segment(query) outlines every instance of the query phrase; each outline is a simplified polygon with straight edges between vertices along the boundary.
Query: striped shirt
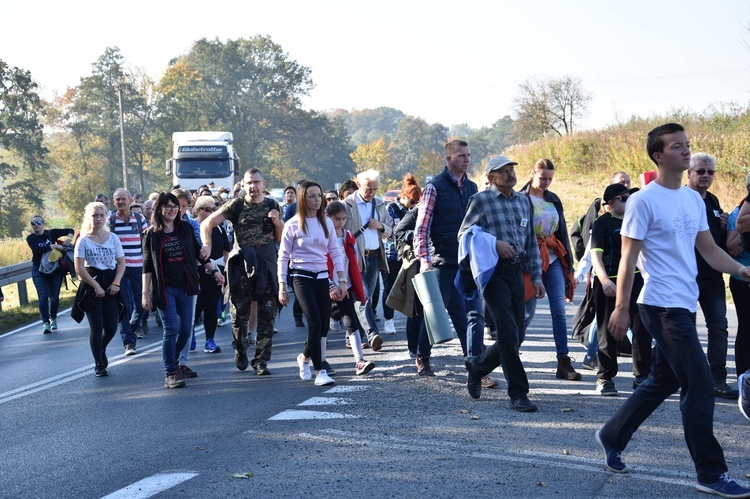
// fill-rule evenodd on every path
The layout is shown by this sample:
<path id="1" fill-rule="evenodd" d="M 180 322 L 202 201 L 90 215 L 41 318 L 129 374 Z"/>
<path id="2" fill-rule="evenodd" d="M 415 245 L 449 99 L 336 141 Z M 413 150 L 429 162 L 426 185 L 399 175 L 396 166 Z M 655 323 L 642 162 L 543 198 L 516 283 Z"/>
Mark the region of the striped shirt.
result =
<path id="1" fill-rule="evenodd" d="M 119 237 L 124 252 L 126 267 L 143 267 L 143 254 L 141 242 L 141 235 L 138 230 L 139 224 L 135 212 L 130 212 L 130 218 L 128 222 L 124 221 L 116 211 L 113 215 L 115 222 L 114 227 L 111 226 L 111 216 L 108 222 L 110 225 L 110 231 Z M 144 218 L 141 218 L 144 231 L 147 227 Z"/>
<path id="2" fill-rule="evenodd" d="M 532 282 L 537 283 L 541 282 L 541 261 L 535 234 L 530 199 L 526 196 L 513 191 L 508 199 L 493 185 L 490 189 L 478 192 L 470 198 L 467 211 L 458 233 L 459 239 L 463 233 L 473 225 L 478 225 L 486 232 L 494 235 L 497 239 L 508 243 L 513 246 L 516 256 L 523 255 L 527 266 L 527 271 L 531 274 Z"/>

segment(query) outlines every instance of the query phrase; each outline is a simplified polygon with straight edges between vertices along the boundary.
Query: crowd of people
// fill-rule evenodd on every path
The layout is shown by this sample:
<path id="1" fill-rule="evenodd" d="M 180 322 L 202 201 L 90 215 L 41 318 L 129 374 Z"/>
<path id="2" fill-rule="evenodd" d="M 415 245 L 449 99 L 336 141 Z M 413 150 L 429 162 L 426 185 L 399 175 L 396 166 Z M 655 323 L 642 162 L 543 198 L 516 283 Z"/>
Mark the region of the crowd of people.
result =
<path id="1" fill-rule="evenodd" d="M 344 328 L 356 375 L 366 375 L 375 364 L 365 359 L 364 349 L 382 350 L 385 336 L 395 334 L 394 309 L 406 315 L 407 348 L 418 376 L 433 376 L 427 320 L 411 279 L 419 272 L 435 272 L 442 301 L 460 342 L 470 397 L 480 398 L 482 390 L 500 386 L 489 374 L 501 366 L 512 408 L 523 413 L 539 410 L 529 398 L 529 381 L 519 354 L 541 298 L 549 299 L 557 379 L 580 381 L 569 352 L 565 303 L 572 301 L 577 284 L 585 284 L 588 350 L 582 366 L 597 372 L 596 391 L 603 396 L 618 396 L 615 380 L 621 343 L 628 342 L 633 360 L 633 393 L 595 436 L 610 471 L 627 472 L 620 456 L 634 432 L 666 397 L 680 390 L 684 431 L 698 476 L 698 490 L 728 497 L 748 497 L 750 492 L 729 478 L 721 447 L 713 436 L 714 397 L 739 399 L 740 408 L 750 419 L 750 306 L 750 287 L 750 204 L 743 201 L 728 215 L 709 189 L 717 173 L 715 157 L 704 153 L 692 154 L 683 127 L 668 123 L 648 133 L 647 152 L 659 171 L 653 183 L 634 189 L 626 172 L 615 172 L 579 228 L 588 244 L 577 271 L 561 198 L 549 190 L 557 167 L 543 157 L 528 168 L 528 182 L 517 190 L 519 164 L 502 155 L 488 160 L 482 191 L 467 175 L 472 162 L 469 144 L 461 139 L 446 143 L 446 167 L 422 188 L 412 174 L 406 176 L 397 199 L 388 203 L 377 195 L 381 178 L 376 170 L 363 171 L 334 191 L 306 178 L 284 189 L 284 206 L 269 196 L 263 172 L 252 167 L 235 187 L 216 192 L 204 185 L 194 194 L 181 188 L 144 197 L 118 188 L 113 194 L 114 210 L 109 212 L 107 195 L 99 194 L 86 208 L 78 239 L 72 243 L 73 228 L 45 230 L 42 216 L 34 216 L 28 242 L 34 253 L 34 278 L 45 335 L 56 328 L 60 277 L 39 271 L 46 253 L 74 249 L 75 269 L 82 279 L 73 309 L 74 317 L 88 319 L 95 376 L 108 376 L 106 348 L 119 329 L 126 355 L 136 355 L 137 340 L 149 333 L 147 318 L 155 313 L 163 331 L 164 387 L 177 388 L 198 374 L 186 365 L 195 344 L 194 325 L 202 319 L 206 333 L 204 353 L 221 352 L 213 337 L 228 302 L 237 369 L 268 377 L 277 312 L 290 304 L 297 327 L 308 327 L 304 349 L 297 357 L 300 379 L 322 386 L 334 384 L 335 369 L 326 358 L 328 333 Z M 727 383 L 728 326 L 723 274 L 729 274 L 738 320 L 735 350 L 737 389 Z M 694 315 L 699 303 L 707 320 L 708 356 L 698 342 Z M 385 321 L 381 335 L 375 306 L 381 301 Z"/>

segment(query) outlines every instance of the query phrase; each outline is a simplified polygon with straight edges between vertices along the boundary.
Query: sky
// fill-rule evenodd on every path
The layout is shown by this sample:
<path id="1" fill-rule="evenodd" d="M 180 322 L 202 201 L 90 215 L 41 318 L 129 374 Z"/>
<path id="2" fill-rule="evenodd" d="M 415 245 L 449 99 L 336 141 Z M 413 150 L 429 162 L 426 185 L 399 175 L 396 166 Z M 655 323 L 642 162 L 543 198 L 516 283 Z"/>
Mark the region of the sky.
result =
<path id="1" fill-rule="evenodd" d="M 735 104 L 747 107 L 750 97 L 750 4 L 747 0 L 566 0 L 464 0 L 460 2 L 408 0 L 239 0 L 208 1 L 134 0 L 118 4 L 86 0 L 50 1 L 0 0 L 0 61 L 30 71 L 46 99 L 75 85 L 91 72 L 91 65 L 109 47 L 118 46 L 129 68 L 141 68 L 158 81 L 171 59 L 188 52 L 193 42 L 201 38 L 226 40 L 267 34 L 293 59 L 310 69 L 315 88 L 303 99 L 304 107 L 318 111 L 364 109 L 386 106 L 445 125 L 487 126 L 506 115 L 513 115 L 513 100 L 519 84 L 529 77 L 577 77 L 594 96 L 582 128 L 600 128 L 628 120 L 633 115 L 645 117 L 681 110 L 701 113 Z"/>

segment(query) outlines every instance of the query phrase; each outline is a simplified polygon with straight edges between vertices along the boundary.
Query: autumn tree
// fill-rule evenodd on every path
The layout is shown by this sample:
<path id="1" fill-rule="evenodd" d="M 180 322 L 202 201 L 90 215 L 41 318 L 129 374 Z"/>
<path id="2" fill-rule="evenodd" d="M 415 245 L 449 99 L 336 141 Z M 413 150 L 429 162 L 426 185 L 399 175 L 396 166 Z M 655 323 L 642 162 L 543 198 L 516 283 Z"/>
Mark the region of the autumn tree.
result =
<path id="1" fill-rule="evenodd" d="M 560 78 L 530 77 L 519 85 L 519 91 L 515 98 L 516 124 L 516 132 L 520 140 L 526 141 L 549 135 L 563 136 L 572 134 L 579 119 L 587 115 L 589 104 L 592 98 L 592 94 L 584 89 L 581 79 L 566 75 Z"/>

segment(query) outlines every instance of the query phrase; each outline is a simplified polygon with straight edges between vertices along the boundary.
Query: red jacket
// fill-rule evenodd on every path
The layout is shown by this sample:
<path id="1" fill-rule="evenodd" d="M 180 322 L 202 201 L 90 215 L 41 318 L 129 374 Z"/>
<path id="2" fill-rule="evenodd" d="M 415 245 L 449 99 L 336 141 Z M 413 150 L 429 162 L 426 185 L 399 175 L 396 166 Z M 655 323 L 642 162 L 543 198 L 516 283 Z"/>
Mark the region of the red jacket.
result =
<path id="1" fill-rule="evenodd" d="M 344 250 L 348 259 L 349 264 L 348 269 L 349 274 L 352 281 L 349 286 L 350 293 L 354 296 L 352 299 L 365 303 L 366 301 L 361 273 L 357 261 L 357 255 L 356 240 L 348 230 L 344 230 Z M 328 259 L 329 279 L 333 280 L 333 263 L 329 254 Z"/>

